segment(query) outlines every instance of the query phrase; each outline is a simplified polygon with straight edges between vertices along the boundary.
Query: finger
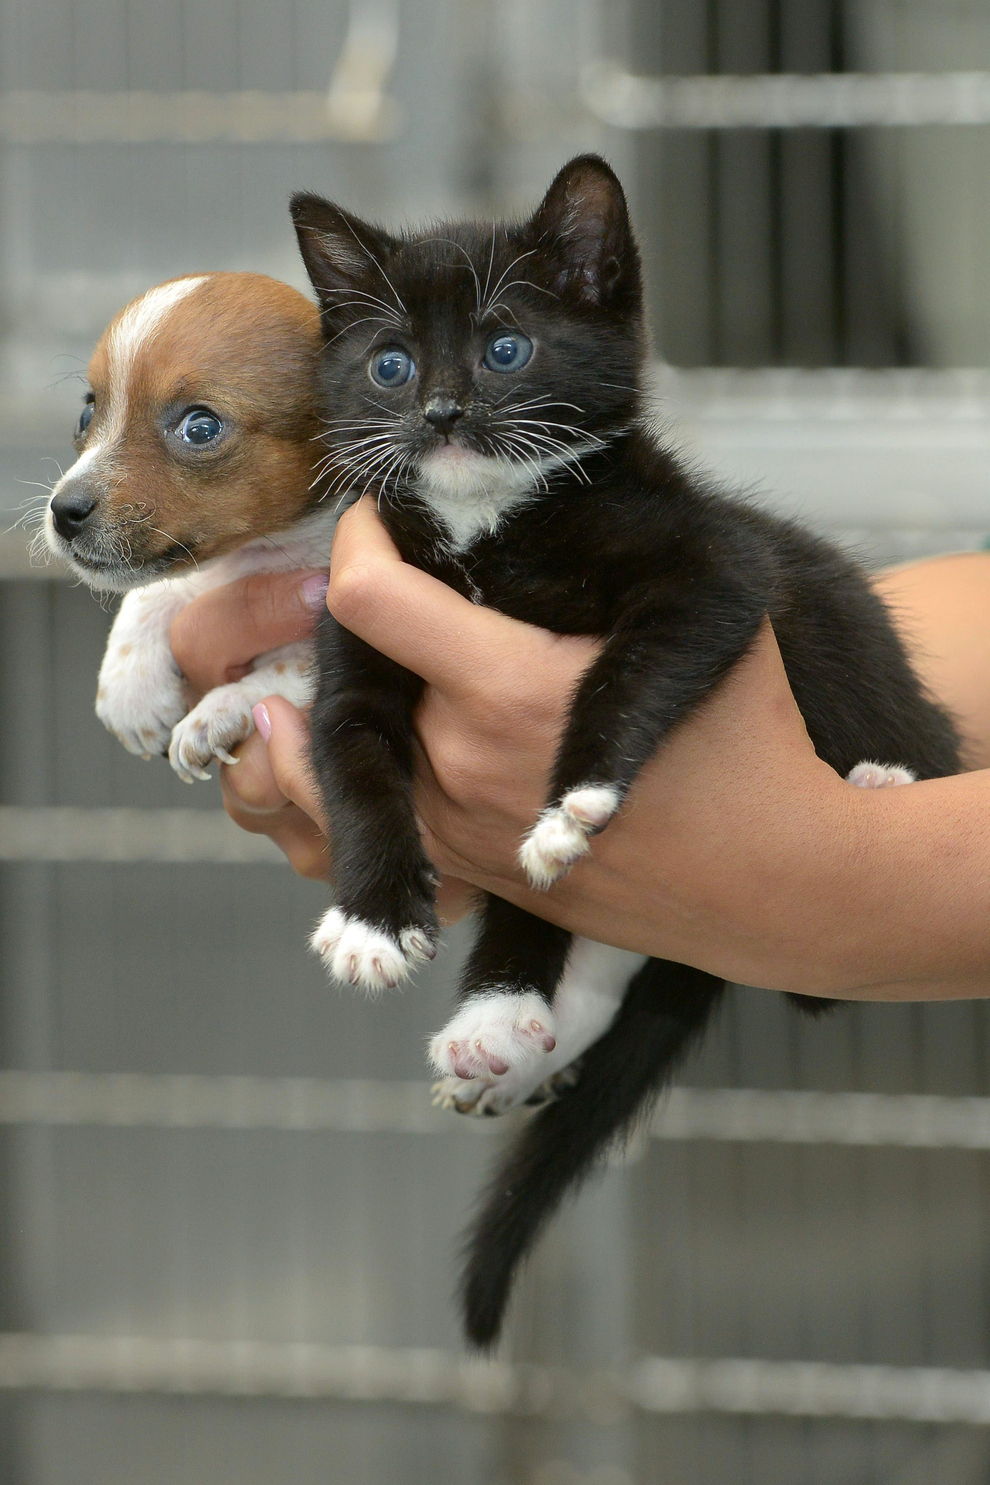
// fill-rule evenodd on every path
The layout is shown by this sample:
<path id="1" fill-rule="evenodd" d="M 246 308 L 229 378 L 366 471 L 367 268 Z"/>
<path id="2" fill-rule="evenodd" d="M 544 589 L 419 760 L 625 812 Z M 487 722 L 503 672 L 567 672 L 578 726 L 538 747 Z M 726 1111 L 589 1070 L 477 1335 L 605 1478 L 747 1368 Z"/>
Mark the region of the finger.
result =
<path id="1" fill-rule="evenodd" d="M 443 875 L 437 888 L 435 904 L 438 918 L 442 926 L 450 926 L 461 920 L 477 908 L 479 901 L 479 894 L 477 889 L 469 883 L 456 877 Z"/>
<path id="2" fill-rule="evenodd" d="M 377 515 L 373 501 L 366 497 L 345 513 L 338 524 L 334 542 L 327 605 L 338 621 L 373 647 L 442 690 L 461 695 L 468 683 L 473 690 L 517 662 L 520 638 L 532 628 L 473 603 L 424 571 L 403 562 Z"/>
<path id="3" fill-rule="evenodd" d="M 263 704 L 267 711 L 271 729 L 267 744 L 268 757 L 276 785 L 281 794 L 308 815 L 322 831 L 326 828 L 322 805 L 311 761 L 309 725 L 306 716 L 282 697 L 271 696 Z"/>
<path id="4" fill-rule="evenodd" d="M 266 817 L 287 807 L 290 802 L 280 789 L 273 770 L 266 743 L 256 730 L 236 750 L 237 762 L 235 766 L 221 765 L 220 779 L 225 808 L 242 828 L 263 832 L 267 831 Z M 255 818 L 260 822 L 253 825 L 242 820 L 241 815 Z"/>
<path id="5" fill-rule="evenodd" d="M 181 611 L 171 625 L 170 640 L 174 658 L 193 689 L 201 694 L 242 674 L 259 654 L 309 637 L 324 603 L 326 574 L 315 571 L 294 571 L 290 573 L 256 573 L 201 595 Z"/>
<path id="6" fill-rule="evenodd" d="M 224 808 L 236 825 L 250 833 L 267 834 L 285 854 L 296 873 L 309 878 L 326 879 L 329 871 L 329 855 L 326 837 L 317 823 L 282 791 L 264 738 L 256 731 L 237 751 L 237 765 L 220 767 L 220 780 Z M 288 738 L 282 734 L 297 732 L 299 742 L 307 738 L 304 720 L 300 716 L 298 729 L 293 708 L 279 698 L 269 698 L 264 710 L 270 705 L 277 715 L 283 748 L 288 751 Z M 283 780 L 289 777 L 288 767 L 284 763 L 280 770 Z"/>

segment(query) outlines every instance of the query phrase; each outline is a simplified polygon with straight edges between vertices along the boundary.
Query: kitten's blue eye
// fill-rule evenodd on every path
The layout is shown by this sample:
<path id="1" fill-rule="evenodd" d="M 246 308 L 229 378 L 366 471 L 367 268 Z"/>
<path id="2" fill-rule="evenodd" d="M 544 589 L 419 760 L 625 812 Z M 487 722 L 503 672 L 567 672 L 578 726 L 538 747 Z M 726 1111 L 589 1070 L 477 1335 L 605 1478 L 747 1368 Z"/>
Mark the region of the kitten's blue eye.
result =
<path id="1" fill-rule="evenodd" d="M 514 372 L 525 366 L 531 357 L 533 349 L 532 343 L 526 336 L 516 333 L 501 333 L 493 338 L 488 344 L 482 364 L 491 371 L 504 372 Z"/>
<path id="2" fill-rule="evenodd" d="M 88 428 L 94 415 L 95 406 L 93 401 L 89 401 L 84 406 L 80 415 L 76 431 L 76 437 L 82 436 Z"/>
<path id="3" fill-rule="evenodd" d="M 223 431 L 223 424 L 217 416 L 205 409 L 195 409 L 184 416 L 178 427 L 178 435 L 185 444 L 198 447 L 208 444 L 217 439 Z"/>
<path id="4" fill-rule="evenodd" d="M 372 379 L 381 386 L 390 388 L 402 386 L 410 380 L 415 372 L 415 365 L 408 353 L 397 347 L 391 347 L 383 351 L 376 352 L 371 361 L 369 369 Z"/>

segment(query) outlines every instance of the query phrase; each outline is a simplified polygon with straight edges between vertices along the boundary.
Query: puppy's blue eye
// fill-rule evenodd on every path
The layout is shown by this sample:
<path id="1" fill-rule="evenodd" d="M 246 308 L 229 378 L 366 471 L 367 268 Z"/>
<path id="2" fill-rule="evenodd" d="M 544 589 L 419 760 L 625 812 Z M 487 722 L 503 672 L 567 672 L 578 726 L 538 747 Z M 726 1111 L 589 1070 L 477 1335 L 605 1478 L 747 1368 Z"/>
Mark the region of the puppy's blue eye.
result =
<path id="1" fill-rule="evenodd" d="M 415 373 L 415 366 L 410 356 L 402 348 L 390 347 L 383 351 L 376 352 L 370 363 L 370 373 L 373 380 L 379 385 L 390 388 L 405 385 Z"/>
<path id="2" fill-rule="evenodd" d="M 76 431 L 76 437 L 82 436 L 88 428 L 93 418 L 95 409 L 94 402 L 90 401 L 85 404 L 80 415 Z"/>
<path id="3" fill-rule="evenodd" d="M 524 335 L 517 333 L 501 333 L 493 338 L 488 344 L 482 364 L 491 371 L 504 372 L 514 372 L 525 366 L 531 357 L 533 349 L 532 342 Z"/>
<path id="4" fill-rule="evenodd" d="M 178 435 L 184 443 L 197 447 L 205 445 L 217 439 L 223 430 L 223 424 L 217 416 L 204 409 L 197 409 L 187 414 L 178 426 Z"/>

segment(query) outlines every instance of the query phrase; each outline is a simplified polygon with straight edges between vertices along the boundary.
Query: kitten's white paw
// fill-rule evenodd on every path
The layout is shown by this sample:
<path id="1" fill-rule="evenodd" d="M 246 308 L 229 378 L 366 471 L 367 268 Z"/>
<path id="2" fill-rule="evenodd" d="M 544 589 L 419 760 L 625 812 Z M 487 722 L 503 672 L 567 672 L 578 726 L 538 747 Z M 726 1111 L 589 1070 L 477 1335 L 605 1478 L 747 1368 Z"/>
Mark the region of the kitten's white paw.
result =
<path id="1" fill-rule="evenodd" d="M 96 700 L 96 715 L 103 725 L 132 753 L 145 758 L 165 753 L 175 724 L 183 717 L 188 705 L 184 681 L 169 653 L 151 645 L 145 652 L 125 642 L 115 644 L 112 639 L 101 667 Z"/>
<path id="2" fill-rule="evenodd" d="M 216 759 L 226 763 L 236 763 L 231 751 L 254 731 L 250 694 L 237 682 L 211 690 L 173 729 L 168 754 L 172 768 L 186 782 L 211 778 L 206 768 Z"/>
<path id="3" fill-rule="evenodd" d="M 579 1076 L 579 1067 L 572 1065 L 540 1081 L 541 1069 L 527 1068 L 525 1077 L 520 1073 L 510 1073 L 493 1081 L 481 1077 L 467 1080 L 454 1076 L 444 1078 L 433 1085 L 431 1090 L 433 1106 L 477 1117 L 499 1116 L 523 1105 L 541 1106 L 556 1099 L 561 1092 L 575 1084 Z"/>
<path id="4" fill-rule="evenodd" d="M 432 1040 L 429 1047 L 430 1060 L 439 1074 L 465 1081 L 477 1079 L 489 1084 L 511 1077 L 507 1085 L 521 1102 L 541 1082 L 544 1075 L 541 1066 L 544 1056 L 555 1049 L 556 1037 L 552 1012 L 540 996 L 532 993 L 524 994 L 508 991 L 493 991 L 471 998 Z"/>
<path id="5" fill-rule="evenodd" d="M 438 1081 L 431 1087 L 431 1100 L 434 1106 L 462 1114 L 479 1117 L 502 1112 L 501 1107 L 489 1107 L 488 1098 L 498 1092 L 498 1085 L 481 1078 L 464 1080 L 455 1076 L 449 1076 Z"/>
<path id="6" fill-rule="evenodd" d="M 873 789 L 898 786 L 915 782 L 917 778 L 912 771 L 902 766 L 888 766 L 867 760 L 856 765 L 847 776 L 847 781 L 860 788 Z"/>
<path id="7" fill-rule="evenodd" d="M 322 959 L 329 972 L 341 983 L 353 985 L 373 994 L 398 985 L 418 964 L 435 957 L 436 950 L 425 930 L 414 925 L 402 930 L 397 940 L 384 931 L 335 907 L 324 914 L 310 940 L 311 947 Z"/>
<path id="8" fill-rule="evenodd" d="M 612 785 L 585 785 L 568 792 L 559 803 L 544 810 L 520 849 L 519 860 L 532 886 L 545 891 L 583 855 L 589 851 L 589 837 L 603 828 L 615 813 L 620 802 L 619 790 Z"/>

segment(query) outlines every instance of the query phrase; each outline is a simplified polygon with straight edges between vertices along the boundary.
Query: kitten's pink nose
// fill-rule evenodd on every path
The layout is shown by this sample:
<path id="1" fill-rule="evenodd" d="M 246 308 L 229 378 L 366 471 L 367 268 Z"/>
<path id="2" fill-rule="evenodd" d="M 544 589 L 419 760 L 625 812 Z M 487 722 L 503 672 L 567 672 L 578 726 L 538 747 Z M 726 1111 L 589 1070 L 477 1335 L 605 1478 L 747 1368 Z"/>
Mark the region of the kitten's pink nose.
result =
<path id="1" fill-rule="evenodd" d="M 464 410 L 453 398 L 437 396 L 432 398 L 425 406 L 423 412 L 424 418 L 438 431 L 449 435 L 458 419 L 462 417 Z"/>

